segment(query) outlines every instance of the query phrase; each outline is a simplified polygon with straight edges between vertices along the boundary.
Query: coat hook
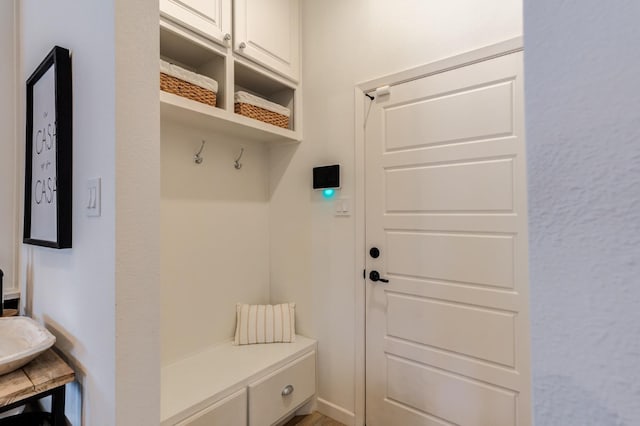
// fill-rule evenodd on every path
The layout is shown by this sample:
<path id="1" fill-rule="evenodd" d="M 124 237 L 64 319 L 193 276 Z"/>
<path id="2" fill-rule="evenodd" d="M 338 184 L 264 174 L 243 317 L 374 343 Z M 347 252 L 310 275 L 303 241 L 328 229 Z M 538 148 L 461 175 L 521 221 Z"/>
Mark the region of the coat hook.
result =
<path id="1" fill-rule="evenodd" d="M 239 170 L 242 168 L 242 164 L 240 162 L 240 158 L 241 160 L 244 150 L 242 147 L 239 156 L 235 159 L 235 163 L 234 165 L 235 169 Z"/>
<path id="2" fill-rule="evenodd" d="M 197 164 L 201 164 L 203 161 L 203 156 L 202 158 L 200 154 L 201 154 L 204 148 L 204 146 L 206 142 L 205 140 L 202 140 L 202 143 L 200 148 L 196 154 L 194 156 L 194 162 Z"/>

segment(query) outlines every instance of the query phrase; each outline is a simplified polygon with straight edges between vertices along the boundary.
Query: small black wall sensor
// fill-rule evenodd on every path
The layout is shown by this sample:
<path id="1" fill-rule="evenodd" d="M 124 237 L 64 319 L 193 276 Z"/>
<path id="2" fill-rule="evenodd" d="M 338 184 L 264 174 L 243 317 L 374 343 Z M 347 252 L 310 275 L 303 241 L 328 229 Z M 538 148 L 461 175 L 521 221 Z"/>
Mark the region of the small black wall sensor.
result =
<path id="1" fill-rule="evenodd" d="M 313 189 L 336 189 L 340 188 L 340 165 L 328 165 L 330 166 L 313 167 Z"/>

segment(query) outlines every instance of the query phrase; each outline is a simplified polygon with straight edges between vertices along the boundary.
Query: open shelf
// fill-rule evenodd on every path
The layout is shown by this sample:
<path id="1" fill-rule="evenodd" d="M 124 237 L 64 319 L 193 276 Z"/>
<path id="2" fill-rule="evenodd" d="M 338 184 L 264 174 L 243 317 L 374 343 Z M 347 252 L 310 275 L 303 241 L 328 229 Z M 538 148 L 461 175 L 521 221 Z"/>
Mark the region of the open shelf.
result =
<path id="1" fill-rule="evenodd" d="M 252 140 L 257 140 L 267 142 L 295 142 L 300 141 L 299 134 L 291 130 L 278 127 L 235 114 L 233 111 L 227 111 L 209 106 L 172 94 L 160 91 L 161 119 L 180 123 L 184 125 L 210 130 L 218 133 L 230 135 Z"/>
<path id="2" fill-rule="evenodd" d="M 290 130 L 295 130 L 295 87 L 289 83 L 285 83 L 282 79 L 277 79 L 270 76 L 254 67 L 252 67 L 237 60 L 234 60 L 234 91 L 240 90 L 247 91 L 269 101 L 285 107 L 290 110 L 289 127 Z"/>
<path id="3" fill-rule="evenodd" d="M 225 109 L 226 91 L 226 56 L 219 51 L 205 44 L 197 43 L 187 38 L 172 28 L 160 26 L 160 58 L 188 70 L 213 79 L 218 83 L 218 90 L 216 93 L 216 107 Z"/>
<path id="4" fill-rule="evenodd" d="M 169 93 L 160 91 L 161 117 L 165 120 L 222 134 L 253 140 L 269 142 L 296 142 L 302 139 L 301 115 L 299 109 L 301 105 L 298 85 L 242 58 L 235 57 L 229 47 L 217 45 L 169 21 L 160 19 L 160 58 L 201 75 L 217 80 L 218 88 L 215 107 L 203 104 Z M 238 90 L 243 90 L 290 109 L 289 128 L 282 128 L 243 116 L 234 112 L 234 93 Z"/>

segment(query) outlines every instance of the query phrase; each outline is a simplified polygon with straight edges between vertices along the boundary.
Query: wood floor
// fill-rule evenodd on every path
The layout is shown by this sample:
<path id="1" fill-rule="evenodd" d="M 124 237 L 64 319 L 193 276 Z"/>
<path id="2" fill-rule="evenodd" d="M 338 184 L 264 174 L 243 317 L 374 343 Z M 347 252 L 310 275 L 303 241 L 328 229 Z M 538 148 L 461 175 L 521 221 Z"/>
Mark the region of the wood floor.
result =
<path id="1" fill-rule="evenodd" d="M 312 413 L 312 414 L 304 416 L 297 416 L 293 418 L 284 425 L 282 426 L 345 426 L 345 425 L 336 421 L 317 412 Z"/>

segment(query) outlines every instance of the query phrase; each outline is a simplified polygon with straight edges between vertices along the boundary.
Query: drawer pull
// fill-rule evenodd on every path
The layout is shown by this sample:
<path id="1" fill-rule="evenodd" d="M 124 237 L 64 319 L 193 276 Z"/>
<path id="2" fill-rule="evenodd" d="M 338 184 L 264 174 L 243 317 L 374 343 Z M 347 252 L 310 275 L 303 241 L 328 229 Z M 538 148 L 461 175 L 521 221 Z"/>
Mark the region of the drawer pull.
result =
<path id="1" fill-rule="evenodd" d="M 289 384 L 282 389 L 281 394 L 284 397 L 292 394 L 294 390 L 294 387 L 290 384 Z"/>

